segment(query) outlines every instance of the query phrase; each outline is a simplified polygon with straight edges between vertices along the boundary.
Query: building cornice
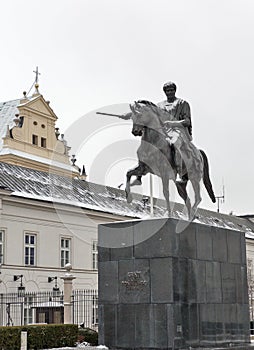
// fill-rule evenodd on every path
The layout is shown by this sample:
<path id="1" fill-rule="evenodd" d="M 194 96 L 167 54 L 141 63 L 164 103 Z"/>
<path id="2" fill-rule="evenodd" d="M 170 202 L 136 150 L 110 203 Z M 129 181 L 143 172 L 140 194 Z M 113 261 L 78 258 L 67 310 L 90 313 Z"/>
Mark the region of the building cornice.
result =
<path id="1" fill-rule="evenodd" d="M 73 215 L 77 214 L 78 215 L 85 215 L 91 219 L 101 219 L 106 220 L 104 219 L 115 221 L 126 221 L 126 219 L 132 220 L 136 218 L 112 214 L 101 211 L 97 211 L 92 209 L 87 209 L 84 207 L 78 207 L 74 205 L 65 204 L 48 201 L 44 201 L 33 199 L 16 196 L 12 195 L 11 197 L 10 195 L 4 200 L 10 205 L 17 206 L 17 204 L 28 208 L 30 207 L 39 209 L 47 211 L 51 210 L 52 211 L 60 211 L 68 213 Z"/>

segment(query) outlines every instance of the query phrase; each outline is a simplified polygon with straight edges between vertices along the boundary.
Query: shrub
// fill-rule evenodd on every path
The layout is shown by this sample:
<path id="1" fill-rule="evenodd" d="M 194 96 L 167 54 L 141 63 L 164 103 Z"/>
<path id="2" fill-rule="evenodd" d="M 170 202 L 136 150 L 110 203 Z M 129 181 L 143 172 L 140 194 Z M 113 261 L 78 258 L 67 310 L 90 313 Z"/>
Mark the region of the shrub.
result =
<path id="1" fill-rule="evenodd" d="M 83 328 L 85 329 L 79 328 L 78 331 L 78 338 L 80 342 L 81 342 L 85 341 L 89 343 L 93 346 L 97 346 L 98 344 L 98 333 L 96 331 L 89 328 Z"/>
<path id="2" fill-rule="evenodd" d="M 21 333 L 22 328 L 20 327 L 0 327 L 0 349 L 3 350 L 7 350 L 11 349 L 14 350 L 18 350 L 20 349 Z"/>
<path id="3" fill-rule="evenodd" d="M 77 339 L 78 333 L 78 329 L 77 325 L 55 325 L 49 324 L 51 325 L 36 325 L 26 326 L 4 327 L 0 327 L 0 350 L 19 350 L 20 348 L 21 331 L 27 331 L 27 337 L 28 349 L 31 350 L 48 349 L 46 348 L 74 346 Z"/>

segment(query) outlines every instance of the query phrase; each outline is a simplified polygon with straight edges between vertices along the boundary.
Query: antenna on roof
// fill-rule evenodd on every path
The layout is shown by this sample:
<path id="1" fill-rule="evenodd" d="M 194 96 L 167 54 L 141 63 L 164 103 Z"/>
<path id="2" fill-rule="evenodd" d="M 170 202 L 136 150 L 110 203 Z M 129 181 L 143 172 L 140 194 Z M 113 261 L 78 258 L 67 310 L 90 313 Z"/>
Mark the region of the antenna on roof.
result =
<path id="1" fill-rule="evenodd" d="M 215 196 L 217 204 L 217 211 L 219 214 L 220 210 L 220 204 L 225 203 L 225 189 L 224 182 L 222 179 L 222 195 L 218 196 Z"/>

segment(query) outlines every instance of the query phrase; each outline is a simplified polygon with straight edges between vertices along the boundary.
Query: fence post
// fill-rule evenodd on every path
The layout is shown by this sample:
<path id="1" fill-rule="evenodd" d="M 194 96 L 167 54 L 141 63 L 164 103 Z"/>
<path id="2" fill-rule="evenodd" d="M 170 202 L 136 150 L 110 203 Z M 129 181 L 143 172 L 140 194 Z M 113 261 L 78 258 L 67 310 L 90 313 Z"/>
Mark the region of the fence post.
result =
<path id="1" fill-rule="evenodd" d="M 22 331 L 21 334 L 21 345 L 20 350 L 27 350 L 27 333 L 26 331 Z"/>
<path id="2" fill-rule="evenodd" d="M 76 277 L 71 274 L 70 272 L 72 268 L 72 265 L 69 263 L 65 265 L 66 272 L 67 271 L 63 277 L 60 278 L 63 279 L 64 283 L 64 324 L 71 324 L 72 322 L 72 304 L 71 300 L 72 290 L 72 282 Z"/>

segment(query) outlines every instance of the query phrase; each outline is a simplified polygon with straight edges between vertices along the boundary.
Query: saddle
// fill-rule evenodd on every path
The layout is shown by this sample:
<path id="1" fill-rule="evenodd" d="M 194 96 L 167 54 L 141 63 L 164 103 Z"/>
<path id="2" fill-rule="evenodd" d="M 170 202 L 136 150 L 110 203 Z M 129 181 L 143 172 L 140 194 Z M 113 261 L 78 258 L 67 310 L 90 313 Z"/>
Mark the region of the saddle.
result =
<path id="1" fill-rule="evenodd" d="M 181 178 L 189 172 L 187 171 L 196 170 L 200 170 L 202 166 L 202 159 L 201 155 L 199 151 L 193 144 L 189 139 L 187 133 L 177 128 L 171 128 L 165 131 L 166 135 L 166 139 L 169 144 L 171 152 L 172 158 L 172 166 L 177 172 Z"/>

